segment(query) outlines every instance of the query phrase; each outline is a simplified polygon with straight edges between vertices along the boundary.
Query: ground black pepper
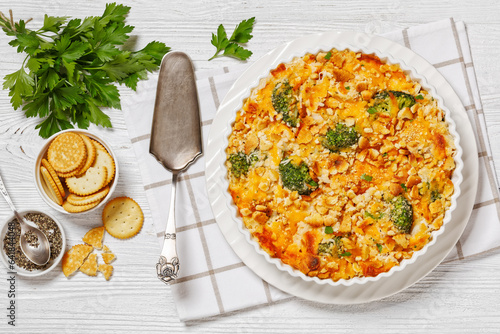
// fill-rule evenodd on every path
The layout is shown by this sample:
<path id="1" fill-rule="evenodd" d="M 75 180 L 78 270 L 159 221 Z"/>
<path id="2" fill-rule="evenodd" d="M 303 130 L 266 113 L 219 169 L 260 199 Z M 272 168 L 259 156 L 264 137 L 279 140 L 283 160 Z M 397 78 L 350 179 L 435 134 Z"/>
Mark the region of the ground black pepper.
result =
<path id="1" fill-rule="evenodd" d="M 21 268 L 31 271 L 36 270 L 42 270 L 50 266 L 53 260 L 58 257 L 62 250 L 62 235 L 57 224 L 49 217 L 43 214 L 35 213 L 29 213 L 24 216 L 37 225 L 40 230 L 46 234 L 50 245 L 50 259 L 48 263 L 40 266 L 33 263 L 25 256 L 20 247 L 19 238 L 21 231 L 20 225 L 16 218 L 9 224 L 13 225 L 13 234 L 6 234 L 3 241 L 4 243 L 4 250 L 8 257 L 15 261 L 16 265 Z M 26 235 L 29 245 L 36 247 L 38 244 L 38 240 L 35 234 Z"/>
<path id="2" fill-rule="evenodd" d="M 25 233 L 25 237 L 27 242 L 31 247 L 38 248 L 39 244 L 38 239 L 38 237 L 30 230 Z"/>

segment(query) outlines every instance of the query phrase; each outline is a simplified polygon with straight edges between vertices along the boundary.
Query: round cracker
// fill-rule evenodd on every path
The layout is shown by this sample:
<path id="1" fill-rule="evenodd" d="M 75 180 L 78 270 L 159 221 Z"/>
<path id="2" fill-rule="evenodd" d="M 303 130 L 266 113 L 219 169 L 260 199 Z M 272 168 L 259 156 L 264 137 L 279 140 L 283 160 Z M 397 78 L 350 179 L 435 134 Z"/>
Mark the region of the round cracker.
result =
<path id="1" fill-rule="evenodd" d="M 107 170 L 105 166 L 99 167 L 92 167 L 88 169 L 86 173 L 81 176 L 68 178 L 66 180 L 66 184 L 70 192 L 82 196 L 86 196 L 97 192 L 104 187 L 107 177 Z"/>
<path id="2" fill-rule="evenodd" d="M 105 198 L 107 194 L 108 194 L 110 189 L 109 186 L 106 187 L 93 194 L 86 196 L 79 196 L 75 194 L 69 194 L 69 195 L 66 200 L 73 205 L 87 205 L 94 202 L 98 202 Z"/>
<path id="3" fill-rule="evenodd" d="M 94 144 L 93 146 L 92 140 L 87 136 L 83 134 L 80 134 L 80 135 L 84 141 L 85 144 L 87 149 L 87 157 L 86 161 L 82 167 L 78 172 L 78 175 L 85 173 L 93 164 L 96 157 L 96 148 Z"/>
<path id="4" fill-rule="evenodd" d="M 102 213 L 103 224 L 109 234 L 116 238 L 125 239 L 135 236 L 142 228 L 144 217 L 142 210 L 138 204 L 132 199 L 128 197 L 117 197 L 107 203 Z"/>
<path id="5" fill-rule="evenodd" d="M 92 140 L 92 142 L 97 150 L 101 150 L 102 151 L 107 152 L 106 148 L 99 142 L 96 140 Z"/>
<path id="6" fill-rule="evenodd" d="M 87 150 L 84 142 L 81 136 L 73 132 L 66 132 L 57 136 L 51 143 L 47 152 L 47 159 L 57 173 L 68 173 L 77 170 L 87 158 Z"/>
<path id="7" fill-rule="evenodd" d="M 108 173 L 105 185 L 109 184 L 113 179 L 115 174 L 115 164 L 113 159 L 109 153 L 101 146 L 103 149 L 101 150 L 100 148 L 96 149 L 96 157 L 92 167 L 96 167 L 105 166 Z"/>
<path id="8" fill-rule="evenodd" d="M 43 181 L 44 181 L 46 186 L 45 188 L 47 191 L 48 195 L 56 204 L 61 205 L 63 204 L 63 198 L 60 193 L 56 184 L 52 178 L 48 170 L 43 166 L 41 166 L 40 169 Z"/>
<path id="9" fill-rule="evenodd" d="M 50 164 L 46 159 L 42 159 L 41 163 L 43 167 L 45 167 L 50 174 L 50 175 L 55 183 L 59 192 L 62 197 L 65 197 L 65 191 L 63 186 L 56 172 Z"/>
<path id="10" fill-rule="evenodd" d="M 68 173 L 62 173 L 58 172 L 57 175 L 61 178 L 69 178 L 81 174 L 80 171 L 82 166 L 81 166 L 75 170 Z"/>
<path id="11" fill-rule="evenodd" d="M 62 205 L 62 206 L 67 212 L 74 213 L 78 213 L 86 211 L 93 208 L 99 204 L 99 201 L 94 202 L 86 205 L 74 205 L 70 203 L 67 201 L 65 201 Z"/>

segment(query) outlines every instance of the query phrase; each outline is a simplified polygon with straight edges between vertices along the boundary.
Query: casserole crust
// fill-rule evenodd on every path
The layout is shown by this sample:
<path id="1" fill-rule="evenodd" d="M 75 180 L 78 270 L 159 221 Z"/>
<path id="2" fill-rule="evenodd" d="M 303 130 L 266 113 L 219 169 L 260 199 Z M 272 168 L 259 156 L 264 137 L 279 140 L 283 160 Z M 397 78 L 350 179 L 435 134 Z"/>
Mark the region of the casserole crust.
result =
<path id="1" fill-rule="evenodd" d="M 348 50 L 309 54 L 278 66 L 253 89 L 236 116 L 228 141 L 226 166 L 228 170 L 229 191 L 247 229 L 267 253 L 309 276 L 335 280 L 378 275 L 387 271 L 425 246 L 431 240 L 431 232 L 440 229 L 454 189 L 451 178 L 455 165 L 454 158 L 455 150 L 453 137 L 449 133 L 444 111 L 438 107 L 436 100 L 397 65 L 384 63 L 378 57 Z"/>

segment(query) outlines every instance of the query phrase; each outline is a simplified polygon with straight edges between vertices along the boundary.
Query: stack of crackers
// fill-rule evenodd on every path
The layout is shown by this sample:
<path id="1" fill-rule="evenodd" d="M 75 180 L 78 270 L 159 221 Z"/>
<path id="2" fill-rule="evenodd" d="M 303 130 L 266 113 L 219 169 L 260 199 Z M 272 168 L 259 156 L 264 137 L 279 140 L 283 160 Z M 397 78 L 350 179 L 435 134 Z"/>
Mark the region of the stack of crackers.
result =
<path id="1" fill-rule="evenodd" d="M 106 197 L 110 190 L 110 186 L 115 177 L 115 162 L 112 156 L 101 143 L 81 133 L 73 132 L 63 132 L 52 140 L 46 153 L 42 159 L 40 168 L 41 180 L 48 196 L 57 204 L 62 206 L 67 212 L 74 213 L 86 211 L 96 206 Z"/>

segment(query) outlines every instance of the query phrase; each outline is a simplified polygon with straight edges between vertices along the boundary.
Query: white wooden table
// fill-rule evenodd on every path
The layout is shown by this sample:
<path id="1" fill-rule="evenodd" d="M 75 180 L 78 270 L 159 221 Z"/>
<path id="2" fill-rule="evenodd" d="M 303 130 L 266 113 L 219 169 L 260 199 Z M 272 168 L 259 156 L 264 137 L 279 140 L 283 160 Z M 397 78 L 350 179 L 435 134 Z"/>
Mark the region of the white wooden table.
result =
<path id="1" fill-rule="evenodd" d="M 361 305 L 343 306 L 318 304 L 297 299 L 186 324 L 178 320 L 170 289 L 156 278 L 155 267 L 159 252 L 158 243 L 152 227 L 151 216 L 141 184 L 140 177 L 122 113 L 109 110 L 113 123 L 113 130 L 90 129 L 106 138 L 115 149 L 121 170 L 116 195 L 132 196 L 143 208 L 146 216 L 144 227 L 138 236 L 128 241 L 119 241 L 108 236 L 105 241 L 118 256 L 113 277 L 109 282 L 79 274 L 68 280 L 57 270 L 39 279 L 16 279 L 16 327 L 7 326 L 8 288 L 6 270 L 0 269 L 0 332 L 5 333 L 178 332 L 215 333 L 297 333 L 302 332 L 335 333 L 401 333 L 432 332 L 447 333 L 500 332 L 500 250 L 455 264 L 443 264 L 420 282 L 398 294 L 380 301 Z M 331 30 L 352 30 L 381 33 L 450 17 L 466 23 L 489 132 L 497 174 L 500 170 L 500 60 L 500 1 L 475 1 L 465 0 L 447 1 L 425 0 L 416 1 L 388 0 L 384 1 L 370 0 L 332 1 L 328 0 L 248 1 L 221 0 L 161 1 L 130 0 L 122 2 L 132 7 L 127 22 L 136 27 L 133 33 L 137 48 L 154 39 L 164 42 L 174 49 L 186 52 L 193 58 L 197 70 L 233 65 L 240 62 L 226 57 L 207 62 L 214 50 L 210 43 L 211 34 L 222 22 L 230 32 L 240 20 L 256 17 L 254 37 L 247 45 L 254 53 L 250 61 L 255 60 L 277 45 L 308 33 Z M 100 210 L 87 216 L 74 218 L 51 211 L 38 195 L 33 184 L 32 167 L 41 141 L 34 129 L 38 119 L 26 119 L 22 112 L 12 110 L 7 90 L 0 90 L 0 172 L 17 206 L 22 209 L 36 208 L 44 210 L 63 220 L 69 246 L 78 243 L 89 227 L 101 224 Z M 83 17 L 102 14 L 105 1 L 81 0 L 77 2 L 43 0 L 3 1 L 0 10 L 6 13 L 12 8 L 16 19 L 33 17 L 32 27 L 40 27 L 44 13 L 57 16 Z M 23 58 L 7 45 L 9 38 L 0 32 L 0 77 L 18 69 Z M 6 219 L 10 213 L 7 205 L 0 201 L 0 219 Z M 123 98 L 135 93 L 127 89 L 121 89 Z"/>

